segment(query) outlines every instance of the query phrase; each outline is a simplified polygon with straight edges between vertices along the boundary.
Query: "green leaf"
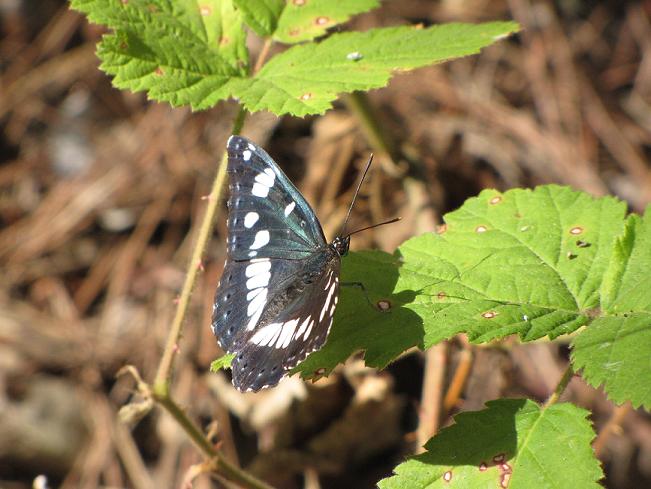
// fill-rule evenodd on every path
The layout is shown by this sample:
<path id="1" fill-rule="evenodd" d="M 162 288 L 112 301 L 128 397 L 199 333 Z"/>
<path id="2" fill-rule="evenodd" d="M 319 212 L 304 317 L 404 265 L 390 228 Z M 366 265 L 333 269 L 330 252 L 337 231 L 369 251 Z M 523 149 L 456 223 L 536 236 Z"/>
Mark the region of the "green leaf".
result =
<path id="1" fill-rule="evenodd" d="M 168 102 L 175 106 L 190 105 L 195 109 L 210 108 L 218 101 L 229 97 L 231 92 L 228 85 L 234 78 L 247 76 L 248 52 L 245 45 L 245 35 L 242 25 L 241 13 L 235 11 L 230 0 L 206 0 L 199 3 L 189 0 L 174 2 L 159 0 L 130 0 L 124 3 L 107 0 L 72 0 L 72 7 L 87 14 L 90 21 L 103 24 L 114 30 L 113 34 L 105 36 L 98 47 L 98 55 L 102 61 L 101 69 L 114 76 L 114 86 L 135 91 L 148 91 L 149 98 Z"/>
<path id="2" fill-rule="evenodd" d="M 279 19 L 286 5 L 286 0 L 234 0 L 236 7 L 243 13 L 246 24 L 257 34 L 262 37 L 269 37 L 275 32 Z"/>
<path id="3" fill-rule="evenodd" d="M 310 40 L 325 34 L 327 29 L 347 21 L 352 16 L 376 8 L 379 4 L 379 0 L 234 0 L 237 7 L 242 10 L 247 24 L 260 36 L 273 38 L 274 40 L 290 44 Z"/>
<path id="4" fill-rule="evenodd" d="M 219 358 L 211 362 L 210 369 L 211 372 L 217 372 L 222 369 L 231 368 L 231 364 L 233 359 L 235 358 L 236 354 L 232 353 L 233 354 L 225 354 Z"/>
<path id="5" fill-rule="evenodd" d="M 542 409 L 530 400 L 504 399 L 488 402 L 485 410 L 460 414 L 455 417 L 455 424 L 443 430 L 426 444 L 427 452 L 403 463 L 394 469 L 395 475 L 378 483 L 381 489 L 444 488 L 474 489 L 507 487 L 511 489 L 552 489 L 601 488 L 597 481 L 604 475 L 590 445 L 595 434 L 587 418 L 589 412 L 570 404 L 558 404 Z"/>
<path id="6" fill-rule="evenodd" d="M 286 7 L 279 18 L 276 30 L 274 34 L 274 39 L 285 43 L 294 43 L 313 39 L 326 33 L 326 30 L 344 22 L 354 15 L 369 11 L 379 6 L 379 0 L 292 0 L 287 2 Z"/>
<path id="7" fill-rule="evenodd" d="M 356 287 L 344 286 L 340 289 L 341 299 L 335 313 L 334 325 L 324 348 L 310 355 L 307 359 L 294 369 L 294 372 L 302 372 L 305 377 L 314 376 L 318 370 L 320 375 L 326 373 L 358 350 L 365 350 L 365 360 L 367 365 L 383 368 L 409 347 L 417 345 L 422 347 L 423 329 L 421 318 L 411 310 L 403 306 L 414 300 L 414 293 L 410 291 L 393 293 L 399 274 L 399 260 L 392 255 L 379 251 L 363 251 L 351 253 L 343 259 L 341 273 L 341 283 L 360 282 L 364 284 L 371 304 L 368 303 L 362 290 Z M 386 301 L 392 306 L 388 312 L 381 312 L 377 307 L 378 301 Z"/>
<path id="8" fill-rule="evenodd" d="M 651 268 L 651 207 L 648 207 L 643 218 L 634 215 L 629 216 L 624 234 L 617 242 L 602 288 L 602 307 L 613 316 L 598 318 L 573 341 L 572 360 L 576 369 L 583 368 L 583 377 L 595 388 L 602 384 L 609 397 L 619 404 L 630 400 L 634 407 L 642 406 L 651 409 L 651 312 L 651 289 L 649 285 L 649 276 Z"/>
<path id="9" fill-rule="evenodd" d="M 621 230 L 626 208 L 624 203 L 610 197 L 595 199 L 587 194 L 551 184 L 531 190 L 514 189 L 503 194 L 493 190 L 483 191 L 478 197 L 467 200 L 460 209 L 445 216 L 446 228 L 441 234 L 428 234 L 409 240 L 399 248 L 403 258 L 400 288 L 417 291 L 415 301 L 408 306 L 425 319 L 425 347 L 460 332 L 466 332 L 472 341 L 483 342 L 517 333 L 524 342 L 547 336 L 552 338 L 572 332 L 587 322 L 599 304 L 599 288 L 609 260 L 614 239 Z"/>
<path id="10" fill-rule="evenodd" d="M 409 240 L 399 247 L 394 256 L 378 252 L 353 253 L 342 264 L 342 282 L 364 282 L 372 304 L 387 300 L 391 307 L 388 313 L 368 305 L 362 291 L 343 289 L 333 328 L 325 347 L 313 354 L 295 370 L 309 376 L 323 367 L 327 373 L 354 352 L 365 349 L 366 364 L 382 369 L 408 347 L 426 348 L 463 331 L 475 342 L 483 342 L 517 333 L 523 341 L 572 333 L 598 312 L 600 284 L 609 261 L 615 238 L 622 228 L 626 208 L 624 203 L 609 197 L 597 199 L 569 188 L 550 185 L 531 190 L 514 189 L 504 193 L 488 190 L 469 200 L 458 210 L 445 216 L 446 228 L 441 234 L 429 233 Z"/>
<path id="11" fill-rule="evenodd" d="M 513 22 L 495 22 L 480 24 L 447 24 L 424 28 L 406 26 L 375 29 L 363 33 L 355 32 L 334 34 L 319 43 L 311 43 L 295 46 L 274 57 L 251 79 L 241 79 L 234 83 L 233 92 L 250 111 L 268 110 L 278 115 L 290 113 L 299 116 L 324 113 L 340 93 L 379 88 L 386 85 L 395 71 L 406 71 L 474 53 L 518 29 L 518 25 Z"/>

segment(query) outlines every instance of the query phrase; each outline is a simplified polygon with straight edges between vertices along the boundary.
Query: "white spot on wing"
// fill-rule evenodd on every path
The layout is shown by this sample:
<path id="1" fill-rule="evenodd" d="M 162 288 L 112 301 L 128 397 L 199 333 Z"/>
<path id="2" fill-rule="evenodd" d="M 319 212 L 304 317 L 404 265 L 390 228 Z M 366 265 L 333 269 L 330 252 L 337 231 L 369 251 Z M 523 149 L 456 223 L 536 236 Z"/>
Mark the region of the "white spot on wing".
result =
<path id="1" fill-rule="evenodd" d="M 283 329 L 281 334 L 276 342 L 276 348 L 285 348 L 289 345 L 297 324 L 298 324 L 298 319 L 293 319 L 283 324 Z"/>
<path id="2" fill-rule="evenodd" d="M 263 172 L 258 174 L 255 178 L 254 184 L 252 190 L 252 194 L 258 197 L 267 197 L 269 190 L 274 184 L 276 176 L 274 172 L 271 168 L 266 168 Z"/>
<path id="3" fill-rule="evenodd" d="M 282 328 L 282 323 L 272 323 L 266 326 L 265 326 L 255 333 L 250 340 L 251 342 L 260 346 L 266 346 L 272 343 L 272 341 L 278 334 Z"/>
<path id="4" fill-rule="evenodd" d="M 255 196 L 263 198 L 267 197 L 270 188 L 257 182 L 253 184 L 252 190 L 252 194 Z"/>
<path id="5" fill-rule="evenodd" d="M 333 295 L 336 288 L 336 283 L 333 283 L 330 287 L 330 289 L 327 297 L 320 314 L 319 321 L 322 321 L 328 308 L 332 295 Z"/>
<path id="6" fill-rule="evenodd" d="M 292 212 L 296 205 L 294 201 L 293 201 L 285 207 L 284 211 L 284 215 L 287 217 Z"/>
<path id="7" fill-rule="evenodd" d="M 274 185 L 276 175 L 271 168 L 266 168 L 263 173 L 259 173 L 255 178 L 255 181 L 270 188 Z"/>
<path id="8" fill-rule="evenodd" d="M 259 214 L 255 212 L 248 212 L 245 216 L 244 220 L 244 224 L 245 228 L 249 229 L 250 228 L 259 220 Z"/>
<path id="9" fill-rule="evenodd" d="M 245 272 L 246 277 L 252 277 L 264 273 L 269 272 L 271 268 L 271 263 L 269 259 L 265 258 L 266 259 L 257 260 L 253 261 L 246 267 Z"/>
<path id="10" fill-rule="evenodd" d="M 300 325 L 298 330 L 296 334 L 296 339 L 299 339 L 306 329 L 311 318 L 311 316 L 308 316 Z"/>
<path id="11" fill-rule="evenodd" d="M 260 318 L 261 315 L 263 311 L 263 308 L 261 307 L 254 313 L 246 327 L 247 332 L 248 331 L 252 331 Z"/>
<path id="12" fill-rule="evenodd" d="M 310 334 L 315 323 L 314 320 L 311 320 L 309 325 L 304 335 L 304 340 L 307 340 Z"/>
<path id="13" fill-rule="evenodd" d="M 249 277 L 246 283 L 247 289 L 251 291 L 258 288 L 267 286 L 271 276 L 270 272 L 271 266 L 270 260 L 267 257 L 262 259 L 255 259 L 246 267 L 245 272 L 246 277 Z"/>
<path id="14" fill-rule="evenodd" d="M 254 250 L 258 249 L 264 246 L 269 243 L 270 239 L 270 234 L 268 230 L 257 231 L 253 244 L 250 245 L 249 249 Z"/>
<path id="15" fill-rule="evenodd" d="M 260 292 L 249 302 L 247 310 L 247 316 L 251 317 L 253 315 L 259 310 L 262 310 L 264 307 L 267 295 L 267 288 L 259 288 Z"/>
<path id="16" fill-rule="evenodd" d="M 244 150 L 242 154 L 244 162 L 245 161 L 249 161 L 252 155 L 252 152 L 249 150 Z"/>

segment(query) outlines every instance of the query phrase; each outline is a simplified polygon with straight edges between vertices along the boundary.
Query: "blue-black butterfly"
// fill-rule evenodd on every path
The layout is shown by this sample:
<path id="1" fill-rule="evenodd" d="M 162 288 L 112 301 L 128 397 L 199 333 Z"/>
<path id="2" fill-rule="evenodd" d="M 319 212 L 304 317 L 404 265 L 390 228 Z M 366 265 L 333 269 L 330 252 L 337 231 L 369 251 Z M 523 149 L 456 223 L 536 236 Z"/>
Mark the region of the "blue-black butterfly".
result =
<path id="1" fill-rule="evenodd" d="M 350 236 L 341 233 L 329 244 L 312 208 L 269 155 L 261 148 L 244 137 L 231 136 L 227 144 L 229 181 L 227 259 L 215 296 L 212 320 L 212 328 L 222 349 L 236 355 L 232 363 L 233 385 L 241 391 L 255 391 L 274 385 L 310 353 L 323 347 L 333 322 L 333 317 L 338 300 L 340 260 L 349 250 Z"/>

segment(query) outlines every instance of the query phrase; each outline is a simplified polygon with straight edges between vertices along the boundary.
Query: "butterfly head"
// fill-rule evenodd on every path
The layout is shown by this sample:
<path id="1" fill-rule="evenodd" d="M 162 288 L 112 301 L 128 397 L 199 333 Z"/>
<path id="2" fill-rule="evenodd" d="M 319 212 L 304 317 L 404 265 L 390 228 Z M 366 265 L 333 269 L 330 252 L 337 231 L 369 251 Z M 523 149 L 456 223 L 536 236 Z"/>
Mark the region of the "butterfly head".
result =
<path id="1" fill-rule="evenodd" d="M 332 243 L 332 247 L 335 249 L 339 256 L 344 256 L 348 254 L 350 243 L 350 236 L 337 236 Z"/>

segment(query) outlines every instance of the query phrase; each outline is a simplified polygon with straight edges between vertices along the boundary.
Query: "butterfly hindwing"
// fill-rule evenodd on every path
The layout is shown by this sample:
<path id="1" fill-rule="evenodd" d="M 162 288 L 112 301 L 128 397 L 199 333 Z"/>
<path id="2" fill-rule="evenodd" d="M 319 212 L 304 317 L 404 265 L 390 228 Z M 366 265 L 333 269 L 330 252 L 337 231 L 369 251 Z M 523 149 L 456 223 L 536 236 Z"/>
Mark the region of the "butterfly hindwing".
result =
<path id="1" fill-rule="evenodd" d="M 287 259 L 296 258 L 303 258 L 326 245 L 325 237 L 314 212 L 296 188 L 264 150 L 246 139 L 238 136 L 232 136 L 228 143 L 228 167 L 230 195 L 228 202 L 229 211 L 228 224 L 228 254 L 230 259 L 237 260 L 266 257 Z"/>
<path id="2" fill-rule="evenodd" d="M 325 272 L 320 274 L 317 280 L 309 285 L 277 316 L 273 320 L 262 323 L 247 339 L 232 364 L 233 384 L 242 391 L 256 391 L 262 388 L 276 384 L 290 370 L 307 357 L 308 354 L 321 348 L 325 342 L 333 321 L 334 312 L 338 301 L 339 256 L 333 258 L 327 263 Z"/>

